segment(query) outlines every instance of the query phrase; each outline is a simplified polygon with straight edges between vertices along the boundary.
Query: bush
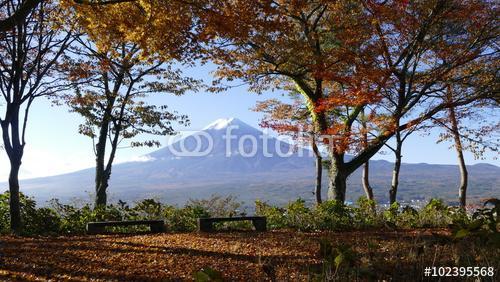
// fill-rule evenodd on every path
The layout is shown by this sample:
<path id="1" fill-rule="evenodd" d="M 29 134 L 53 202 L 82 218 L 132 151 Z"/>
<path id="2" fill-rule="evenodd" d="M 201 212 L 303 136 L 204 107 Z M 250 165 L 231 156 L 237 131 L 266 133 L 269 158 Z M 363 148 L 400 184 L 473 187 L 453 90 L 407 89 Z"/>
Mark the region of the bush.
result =
<path id="1" fill-rule="evenodd" d="M 98 216 L 98 213 L 103 213 L 100 211 L 93 210 L 91 206 L 87 204 L 80 208 L 77 208 L 73 206 L 61 204 L 57 199 L 51 200 L 51 207 L 60 218 L 61 219 L 60 232 L 64 234 L 81 234 L 85 232 L 85 227 L 88 222 L 95 221 L 99 218 L 102 218 L 102 216 Z"/>
<path id="2" fill-rule="evenodd" d="M 286 206 L 284 215 L 286 226 L 290 228 L 296 229 L 302 231 L 311 231 L 314 227 L 313 216 L 310 209 L 306 205 L 304 200 L 299 198 L 297 201 L 291 202 Z"/>
<path id="3" fill-rule="evenodd" d="M 326 201 L 313 208 L 308 208 L 304 200 L 300 199 L 289 203 L 285 208 L 275 207 L 260 201 L 256 201 L 256 214 L 262 216 L 266 216 L 268 227 L 272 229 L 289 228 L 301 231 L 326 230 L 338 230 L 351 227 L 353 223 L 351 209 L 343 204 L 336 201 Z"/>
<path id="4" fill-rule="evenodd" d="M 22 193 L 20 193 L 20 206 L 23 229 L 22 235 L 43 235 L 58 234 L 60 231 L 60 226 L 61 224 L 60 219 L 52 209 L 48 208 L 36 208 L 36 202 Z M 10 195 L 8 191 L 0 195 L 0 233 L 8 233 L 10 229 L 9 200 Z"/>
<path id="5" fill-rule="evenodd" d="M 286 210 L 282 208 L 272 206 L 267 203 L 257 200 L 255 203 L 256 215 L 263 216 L 267 217 L 267 222 L 268 228 L 273 229 L 287 228 L 286 216 L 285 214 Z"/>
<path id="6" fill-rule="evenodd" d="M 461 220 L 457 220 L 453 223 L 454 235 L 455 239 L 461 239 L 466 237 L 475 236 L 479 238 L 483 243 L 492 244 L 496 249 L 500 248 L 500 200 L 496 199 L 491 199 L 486 201 L 483 208 L 477 209 L 469 220 L 465 221 Z M 488 207 L 488 204 L 492 204 L 492 207 Z"/>
<path id="7" fill-rule="evenodd" d="M 190 199 L 187 204 L 188 206 L 199 207 L 206 211 L 210 216 L 215 217 L 231 217 L 239 215 L 241 216 L 246 214 L 244 212 L 240 211 L 241 203 L 237 201 L 235 197 L 230 195 L 231 196 L 224 197 L 216 195 L 212 195 L 209 199 L 196 200 Z"/>
<path id="8" fill-rule="evenodd" d="M 427 205 L 419 212 L 419 220 L 418 227 L 438 227 L 447 226 L 452 223 L 452 219 L 449 207 L 444 204 L 442 200 L 436 199 L 431 199 Z"/>
<path id="9" fill-rule="evenodd" d="M 354 208 L 352 208 L 353 216 L 354 223 L 357 228 L 365 228 L 378 226 L 382 225 L 383 221 L 383 216 L 376 211 L 376 202 L 367 198 L 363 196 L 358 199 Z"/>
<path id="10" fill-rule="evenodd" d="M 204 207 L 192 205 L 187 205 L 183 208 L 179 208 L 172 206 L 167 206 L 164 211 L 165 218 L 168 228 L 168 230 L 185 232 L 186 231 L 192 231 L 196 230 L 197 226 L 197 218 L 211 217 L 210 215 Z"/>
<path id="11" fill-rule="evenodd" d="M 314 212 L 315 224 L 316 229 L 323 230 L 336 230 L 347 229 L 352 228 L 353 222 L 352 209 L 347 206 L 343 203 L 333 200 L 323 202 L 317 206 Z"/>
<path id="12" fill-rule="evenodd" d="M 449 227 L 452 223 L 456 231 L 461 230 L 458 237 L 475 233 L 494 234 L 494 240 L 499 241 L 498 230 L 500 225 L 498 217 L 500 206 L 497 201 L 493 208 L 478 209 L 474 214 L 468 214 L 462 209 L 447 206 L 440 200 L 432 199 L 426 206 L 419 210 L 408 206 L 402 207 L 396 202 L 384 211 L 377 212 L 374 202 L 362 197 L 357 202 L 355 206 L 349 206 L 337 201 L 327 201 L 309 208 L 303 198 L 289 203 L 284 207 L 277 207 L 261 201 L 255 201 L 255 215 L 266 216 L 269 230 L 287 228 L 303 231 L 328 230 L 332 231 L 359 228 L 384 227 L 386 226 L 404 228 L 437 227 Z M 21 209 L 25 235 L 84 234 L 86 223 L 94 221 L 139 220 L 164 219 L 170 231 L 187 232 L 197 230 L 197 218 L 210 217 L 229 217 L 245 214 L 239 210 L 242 205 L 232 197 L 213 196 L 205 200 L 191 200 L 183 207 L 165 205 L 153 199 L 146 199 L 136 203 L 132 207 L 122 201 L 104 208 L 94 209 L 89 203 L 79 207 L 61 203 L 56 199 L 51 201 L 49 207 L 37 208 L 34 200 L 21 194 Z M 9 193 L 0 194 L 0 233 L 9 233 Z M 219 224 L 215 227 L 250 228 L 249 222 L 237 222 L 225 225 Z M 144 231 L 144 228 L 117 227 L 112 231 Z"/>
<path id="13" fill-rule="evenodd" d="M 4 192 L 6 193 L 0 194 L 0 233 L 7 233 L 9 229 L 10 218 L 9 211 L 9 196 L 8 192 Z"/>
<path id="14" fill-rule="evenodd" d="M 132 218 L 154 220 L 162 219 L 163 215 L 163 205 L 159 202 L 153 199 L 147 199 L 137 202 L 133 209 L 128 208 L 127 204 L 120 201 L 119 203 L 121 207 L 122 214 L 129 215 L 126 217 Z"/>

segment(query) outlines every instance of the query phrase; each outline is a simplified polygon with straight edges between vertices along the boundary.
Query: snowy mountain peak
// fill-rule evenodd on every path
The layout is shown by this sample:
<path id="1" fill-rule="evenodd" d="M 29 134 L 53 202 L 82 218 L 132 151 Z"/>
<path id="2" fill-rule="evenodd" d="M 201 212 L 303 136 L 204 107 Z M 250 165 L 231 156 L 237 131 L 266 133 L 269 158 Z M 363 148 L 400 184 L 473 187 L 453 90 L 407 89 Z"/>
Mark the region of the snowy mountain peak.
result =
<path id="1" fill-rule="evenodd" d="M 203 130 L 209 130 L 211 129 L 218 130 L 226 128 L 230 125 L 235 121 L 238 120 L 232 117 L 230 118 L 224 118 L 218 119 L 205 127 Z"/>

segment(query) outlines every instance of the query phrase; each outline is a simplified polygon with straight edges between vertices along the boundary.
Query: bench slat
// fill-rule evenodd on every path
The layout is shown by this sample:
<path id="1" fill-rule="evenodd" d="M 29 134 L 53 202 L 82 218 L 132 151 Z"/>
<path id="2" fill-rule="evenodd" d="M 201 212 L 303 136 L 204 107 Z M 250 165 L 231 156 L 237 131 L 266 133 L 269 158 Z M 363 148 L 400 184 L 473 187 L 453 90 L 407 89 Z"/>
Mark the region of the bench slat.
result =
<path id="1" fill-rule="evenodd" d="M 88 225 L 99 226 L 110 226 L 117 225 L 141 225 L 160 224 L 164 224 L 164 221 L 162 220 L 145 220 L 143 221 L 116 221 L 96 222 L 89 222 Z"/>
<path id="2" fill-rule="evenodd" d="M 200 220 L 207 221 L 217 222 L 230 221 L 239 221 L 252 220 L 250 221 L 257 220 L 263 220 L 266 218 L 264 217 L 257 216 L 254 216 L 250 217 L 229 217 L 225 218 L 221 217 L 205 218 L 200 218 Z"/>
<path id="3" fill-rule="evenodd" d="M 252 222 L 254 226 L 257 231 L 267 231 L 267 218 L 262 216 L 246 216 L 244 217 L 234 217 L 220 218 L 222 217 L 216 218 L 198 218 L 198 231 L 208 232 L 213 231 L 213 223 L 221 222 L 246 221 L 248 220 Z"/>
<path id="4" fill-rule="evenodd" d="M 151 232 L 158 233 L 165 231 L 165 222 L 162 220 L 142 220 L 140 221 L 119 221 L 97 222 L 88 222 L 86 228 L 88 233 L 92 234 L 96 234 L 105 233 L 105 227 L 112 226 L 122 226 L 145 225 L 149 225 Z"/>

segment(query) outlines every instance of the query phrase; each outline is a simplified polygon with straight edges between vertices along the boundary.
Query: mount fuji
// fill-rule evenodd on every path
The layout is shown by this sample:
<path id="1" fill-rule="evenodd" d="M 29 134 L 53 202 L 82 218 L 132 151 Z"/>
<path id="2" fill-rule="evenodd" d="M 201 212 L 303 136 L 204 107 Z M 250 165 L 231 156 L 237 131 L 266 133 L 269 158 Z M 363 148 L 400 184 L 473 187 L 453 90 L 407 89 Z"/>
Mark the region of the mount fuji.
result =
<path id="1" fill-rule="evenodd" d="M 141 161 L 116 164 L 113 168 L 108 192 L 110 201 L 124 200 L 129 202 L 147 198 L 154 198 L 170 204 L 182 204 L 192 198 L 200 199 L 209 197 L 214 194 L 223 195 L 233 195 L 250 206 L 256 199 L 265 200 L 277 204 L 282 204 L 300 197 L 307 200 L 313 200 L 314 178 L 314 158 L 309 150 L 295 146 L 264 134 L 259 130 L 235 118 L 217 120 L 201 130 L 186 136 L 182 136 L 167 146 L 144 156 Z M 453 165 L 403 164 L 401 174 L 399 197 L 402 201 L 421 200 L 436 197 L 451 200 L 456 198 L 456 188 L 459 180 L 458 167 Z M 48 200 L 56 198 L 66 201 L 72 200 L 89 201 L 93 190 L 94 169 L 87 169 L 67 174 L 21 181 L 21 191 L 33 197 L 42 205 Z M 484 197 L 498 196 L 500 184 L 500 167 L 486 164 L 469 166 L 470 181 L 469 196 L 472 200 Z M 392 163 L 385 161 L 370 161 L 371 166 L 370 179 L 377 199 L 385 203 L 392 172 Z M 363 195 L 359 170 L 349 178 L 348 196 L 351 201 Z M 324 192 L 326 193 L 327 182 L 324 178 Z"/>

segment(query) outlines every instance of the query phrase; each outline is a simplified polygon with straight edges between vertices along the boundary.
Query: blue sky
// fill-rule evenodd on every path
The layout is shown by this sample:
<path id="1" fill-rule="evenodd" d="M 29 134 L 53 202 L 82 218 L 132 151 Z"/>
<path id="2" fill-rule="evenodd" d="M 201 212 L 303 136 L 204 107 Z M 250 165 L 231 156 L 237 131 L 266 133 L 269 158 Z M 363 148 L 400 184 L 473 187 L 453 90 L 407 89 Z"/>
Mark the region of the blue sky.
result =
<path id="1" fill-rule="evenodd" d="M 78 134 L 77 129 L 78 125 L 82 120 L 77 114 L 71 113 L 64 107 L 52 106 L 48 100 L 40 99 L 34 103 L 30 116 L 29 127 L 27 133 L 27 143 L 20 178 L 28 178 L 55 175 L 92 167 L 94 163 L 91 139 Z M 149 98 L 150 102 L 169 105 L 170 109 L 176 110 L 180 113 L 189 115 L 192 124 L 188 128 L 176 127 L 178 131 L 189 130 L 199 130 L 218 118 L 236 117 L 257 128 L 261 115 L 250 110 L 257 101 L 283 96 L 277 92 L 269 92 L 259 95 L 247 91 L 246 87 L 242 86 L 223 93 L 190 93 L 181 97 L 161 94 Z M 454 150 L 449 148 L 450 143 L 435 144 L 438 135 L 434 132 L 429 136 L 421 136 L 417 133 L 408 138 L 404 146 L 403 161 L 409 163 L 456 164 L 456 156 Z M 154 148 L 123 148 L 118 151 L 117 162 L 140 160 L 140 156 L 157 149 Z M 210 65 L 188 69 L 185 74 L 198 78 L 209 80 Z M 469 165 L 482 162 L 500 165 L 500 161 L 494 159 L 494 153 L 489 153 L 484 160 L 474 160 L 471 154 L 467 153 L 466 160 Z M 6 181 L 9 169 L 8 160 L 3 151 L 0 157 L 0 178 Z M 373 159 L 384 159 L 392 161 L 394 155 L 388 150 L 384 150 L 387 154 L 378 154 Z M 167 143 L 167 137 L 158 137 L 163 144 Z"/>

